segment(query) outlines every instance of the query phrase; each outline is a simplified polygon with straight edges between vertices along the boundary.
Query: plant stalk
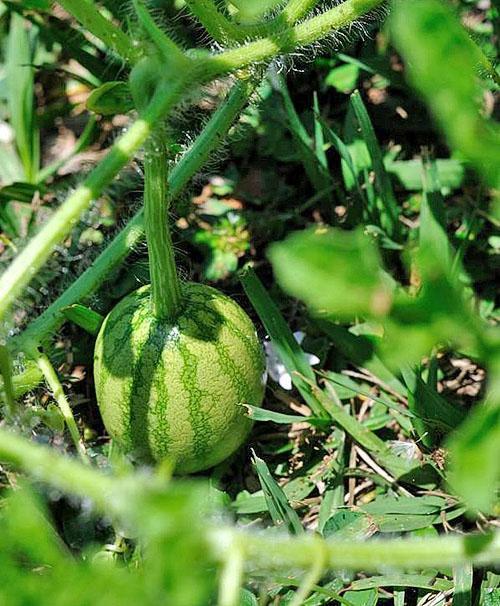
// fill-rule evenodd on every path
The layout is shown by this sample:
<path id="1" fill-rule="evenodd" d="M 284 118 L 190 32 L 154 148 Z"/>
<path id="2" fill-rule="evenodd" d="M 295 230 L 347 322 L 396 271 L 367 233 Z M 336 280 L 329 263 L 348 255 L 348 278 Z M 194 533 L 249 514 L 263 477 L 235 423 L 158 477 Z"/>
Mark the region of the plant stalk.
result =
<path id="1" fill-rule="evenodd" d="M 167 147 L 160 134 L 155 134 L 150 139 L 147 146 L 145 159 L 144 218 L 146 237 L 148 246 L 151 289 L 151 299 L 153 315 L 158 319 L 173 321 L 179 314 L 181 306 L 181 292 L 179 279 L 175 263 L 175 258 L 169 223 L 169 204 L 171 197 L 167 190 L 168 186 L 167 177 L 168 172 Z"/>
<path id="2" fill-rule="evenodd" d="M 207 524 L 206 539 L 209 550 L 208 557 L 216 562 L 225 563 L 228 553 L 235 550 L 241 552 L 247 570 L 270 570 L 287 571 L 291 569 L 310 570 L 318 563 L 318 552 L 323 554 L 321 559 L 325 570 L 362 570 L 366 572 L 385 572 L 389 570 L 419 570 L 431 568 L 449 568 L 466 564 L 481 566 L 498 565 L 500 561 L 500 533 L 465 535 L 453 534 L 422 539 L 404 538 L 359 542 L 350 540 L 324 539 L 316 535 L 304 533 L 298 536 L 237 529 L 219 524 L 215 527 Z M 127 525 L 141 520 L 136 516 L 149 492 L 157 495 L 163 484 L 158 484 L 158 478 L 138 474 L 117 478 L 98 471 L 59 454 L 44 446 L 38 445 L 8 430 L 0 428 L 0 460 L 22 468 L 37 479 L 70 494 L 91 499 L 98 510 L 119 519 Z"/>

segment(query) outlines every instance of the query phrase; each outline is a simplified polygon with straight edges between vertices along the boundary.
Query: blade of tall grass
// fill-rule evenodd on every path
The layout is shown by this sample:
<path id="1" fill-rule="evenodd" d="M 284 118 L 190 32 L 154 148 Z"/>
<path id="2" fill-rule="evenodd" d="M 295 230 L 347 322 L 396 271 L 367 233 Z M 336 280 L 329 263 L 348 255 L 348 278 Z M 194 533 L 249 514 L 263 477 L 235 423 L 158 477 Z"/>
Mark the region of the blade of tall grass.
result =
<path id="1" fill-rule="evenodd" d="M 285 494 L 281 488 L 276 482 L 272 476 L 266 463 L 256 455 L 254 454 L 253 459 L 253 463 L 259 479 L 264 495 L 268 510 L 274 523 L 278 526 L 285 525 L 288 530 L 291 534 L 299 534 L 303 533 L 303 528 L 299 517 L 295 510 L 291 507 Z"/>
<path id="2" fill-rule="evenodd" d="M 7 42 L 6 61 L 6 73 L 8 104 L 11 124 L 15 134 L 16 144 L 24 170 L 25 180 L 31 183 L 35 182 L 39 166 L 39 135 L 34 106 L 34 82 L 33 55 L 31 47 L 34 38 L 26 29 L 24 19 L 13 12 L 10 21 L 10 28 Z"/>
<path id="3" fill-rule="evenodd" d="M 385 168 L 382 153 L 371 121 L 365 106 L 358 91 L 355 91 L 351 96 L 351 103 L 372 161 L 375 175 L 375 184 L 381 200 L 381 207 L 379 208 L 381 225 L 385 228 L 390 236 L 397 239 L 400 232 L 399 223 L 399 210 L 396 198 L 394 194 L 390 178 Z"/>
<path id="4" fill-rule="evenodd" d="M 322 130 L 318 128 L 317 120 L 315 118 L 315 138 L 311 137 L 304 126 L 296 110 L 291 97 L 284 76 L 276 76 L 278 90 L 281 94 L 290 132 L 297 146 L 304 168 L 309 179 L 315 190 L 318 192 L 324 191 L 332 186 L 332 180 L 328 168 L 327 161 L 323 146 Z"/>

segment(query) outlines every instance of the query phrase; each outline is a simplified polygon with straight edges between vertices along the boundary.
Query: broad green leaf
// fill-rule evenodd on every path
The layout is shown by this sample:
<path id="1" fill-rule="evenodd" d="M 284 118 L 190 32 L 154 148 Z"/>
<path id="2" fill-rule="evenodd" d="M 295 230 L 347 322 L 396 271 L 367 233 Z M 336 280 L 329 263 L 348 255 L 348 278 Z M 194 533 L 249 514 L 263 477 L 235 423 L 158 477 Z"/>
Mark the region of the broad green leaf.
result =
<path id="1" fill-rule="evenodd" d="M 377 529 L 371 517 L 360 512 L 348 510 L 340 510 L 327 520 L 323 529 L 323 535 L 326 537 L 333 537 L 339 539 L 361 540 L 370 537 Z"/>
<path id="2" fill-rule="evenodd" d="M 397 161 L 385 160 L 384 163 L 387 171 L 394 178 L 408 191 L 422 191 L 422 179 L 423 165 L 422 160 L 419 158 L 402 161 Z M 435 160 L 437 175 L 437 179 L 441 187 L 441 191 L 448 191 L 460 188 L 463 182 L 465 171 L 464 163 L 459 160 L 451 158 L 452 159 L 441 159 Z"/>
<path id="3" fill-rule="evenodd" d="M 353 606 L 376 606 L 378 602 L 378 593 L 377 589 L 365 589 L 367 590 L 353 591 L 348 591 L 343 594 L 344 597 L 348 603 Z"/>
<path id="4" fill-rule="evenodd" d="M 385 313 L 391 305 L 391 289 L 383 275 L 377 250 L 369 238 L 360 230 L 350 232 L 322 227 L 294 233 L 282 242 L 271 245 L 268 255 L 272 263 L 277 281 L 292 296 L 302 299 L 306 304 L 318 313 L 342 318 L 351 319 L 358 315 L 380 315 Z"/>

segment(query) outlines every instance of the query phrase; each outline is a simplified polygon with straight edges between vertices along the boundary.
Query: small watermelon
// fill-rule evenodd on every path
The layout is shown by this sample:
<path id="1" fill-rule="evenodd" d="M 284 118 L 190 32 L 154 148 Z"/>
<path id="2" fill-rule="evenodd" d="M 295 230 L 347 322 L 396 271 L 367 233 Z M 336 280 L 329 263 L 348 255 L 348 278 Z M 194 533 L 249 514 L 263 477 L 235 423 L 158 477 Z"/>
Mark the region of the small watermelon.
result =
<path id="1" fill-rule="evenodd" d="M 224 460 L 246 440 L 252 424 L 244 413 L 243 403 L 261 407 L 264 393 L 264 356 L 253 323 L 237 303 L 215 289 L 201 284 L 187 283 L 182 286 L 183 310 L 174 323 L 157 320 L 151 313 L 150 286 L 144 286 L 123 299 L 107 316 L 97 337 L 94 360 L 94 369 L 97 399 L 106 429 L 124 450 L 133 454 L 137 460 L 151 463 L 169 457 L 176 462 L 176 473 L 190 473 L 209 468 Z"/>

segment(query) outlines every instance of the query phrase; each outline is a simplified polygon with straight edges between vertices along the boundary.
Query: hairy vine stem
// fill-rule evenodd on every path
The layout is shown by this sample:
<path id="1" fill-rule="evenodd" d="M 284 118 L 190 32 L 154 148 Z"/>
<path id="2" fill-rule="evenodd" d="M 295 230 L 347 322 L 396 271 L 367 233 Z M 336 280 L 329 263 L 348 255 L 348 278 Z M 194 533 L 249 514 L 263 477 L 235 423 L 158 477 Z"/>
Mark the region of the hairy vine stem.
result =
<path id="1" fill-rule="evenodd" d="M 144 211 L 142 207 L 123 229 L 101 253 L 90 267 L 55 301 L 18 336 L 11 339 L 10 347 L 17 351 L 23 351 L 45 341 L 58 329 L 65 319 L 61 310 L 88 297 L 99 288 L 109 275 L 144 238 Z M 190 147 L 182 156 L 169 174 L 168 183 L 171 198 L 175 199 L 180 193 L 195 173 L 199 171 L 210 155 L 223 141 L 232 125 L 247 102 L 255 87 L 254 82 L 250 79 L 237 81 Z M 30 371 L 29 379 L 24 382 L 25 391 L 32 388 L 40 381 L 40 376 Z"/>
<path id="2" fill-rule="evenodd" d="M 310 570 L 317 574 L 317 568 L 361 570 L 368 572 L 454 567 L 465 564 L 484 566 L 500 562 L 500 533 L 469 535 L 448 535 L 422 539 L 402 538 L 359 542 L 350 540 L 326 539 L 306 533 L 293 537 L 282 534 L 237 529 L 219 524 L 215 527 L 207 524 L 204 539 L 208 548 L 207 556 L 215 562 L 225 564 L 229 552 L 238 552 L 244 560 L 246 571 L 267 569 L 287 571 L 291 569 Z M 145 523 L 141 504 L 148 495 L 167 490 L 159 477 L 138 475 L 118 477 L 106 475 L 43 446 L 37 445 L 4 429 L 0 429 L 0 460 L 11 463 L 34 475 L 37 480 L 45 482 L 67 493 L 91 499 L 98 510 L 128 525 Z M 319 562 L 318 549 L 322 555 Z"/>
<path id="3" fill-rule="evenodd" d="M 196 85 L 256 63 L 269 60 L 279 54 L 313 42 L 324 37 L 331 31 L 345 26 L 372 9 L 382 4 L 384 0 L 347 0 L 343 3 L 272 38 L 266 38 L 208 57 L 200 53 L 189 61 L 189 68 L 184 62 L 181 69 L 174 71 L 175 77 L 162 79 L 169 87 L 159 86 L 145 112 L 113 146 L 103 161 L 61 206 L 49 221 L 18 256 L 0 278 L 0 319 L 4 318 L 6 312 L 16 296 L 30 281 L 50 255 L 55 245 L 65 238 L 81 215 L 128 161 L 135 152 L 146 140 L 158 122 L 168 113 L 189 89 Z"/>

